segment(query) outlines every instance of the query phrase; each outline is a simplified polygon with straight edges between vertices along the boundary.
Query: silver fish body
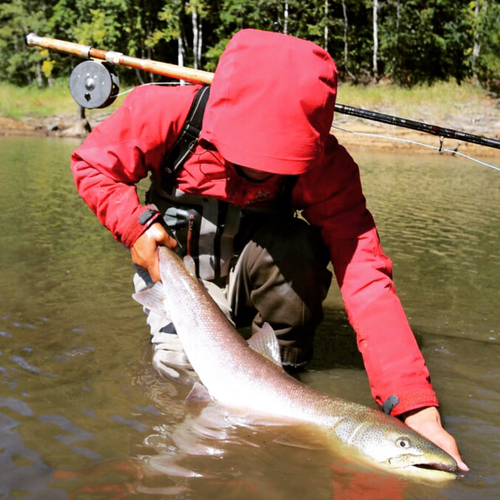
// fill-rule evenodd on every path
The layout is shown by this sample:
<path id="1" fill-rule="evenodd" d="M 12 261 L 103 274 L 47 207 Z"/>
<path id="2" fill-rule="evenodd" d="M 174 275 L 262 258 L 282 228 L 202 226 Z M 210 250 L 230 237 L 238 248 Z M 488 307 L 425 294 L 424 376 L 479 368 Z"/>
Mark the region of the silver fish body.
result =
<path id="1" fill-rule="evenodd" d="M 372 465 L 388 470 L 413 475 L 427 474 L 430 468 L 440 472 L 434 478 L 439 479 L 455 475 L 447 473 L 457 471 L 456 461 L 445 452 L 398 420 L 374 409 L 325 394 L 307 386 L 286 373 L 276 361 L 259 353 L 244 340 L 214 302 L 200 282 L 187 271 L 181 259 L 169 249 L 163 247 L 159 249 L 160 271 L 164 292 L 142 292 L 133 297 L 148 307 L 159 310 L 163 307 L 174 324 L 189 361 L 213 400 L 226 407 L 249 416 L 256 422 L 280 422 L 305 426 L 314 433 L 328 446 Z M 273 331 L 268 326 L 253 343 L 263 343 L 276 353 L 277 341 Z"/>

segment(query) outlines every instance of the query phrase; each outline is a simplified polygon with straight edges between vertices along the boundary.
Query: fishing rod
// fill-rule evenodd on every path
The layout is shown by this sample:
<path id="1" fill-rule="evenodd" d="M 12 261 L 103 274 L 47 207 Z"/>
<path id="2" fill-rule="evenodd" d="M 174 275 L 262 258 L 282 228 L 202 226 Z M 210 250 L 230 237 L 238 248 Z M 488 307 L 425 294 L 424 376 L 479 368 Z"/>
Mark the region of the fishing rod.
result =
<path id="1" fill-rule="evenodd" d="M 341 113 L 393 125 L 411 129 L 423 132 L 445 138 L 450 138 L 485 146 L 500 149 L 500 140 L 471 134 L 456 130 L 402 118 L 394 116 L 344 105 L 340 104 L 336 104 L 335 111 Z"/>
<path id="2" fill-rule="evenodd" d="M 77 103 L 86 108 L 101 108 L 110 105 L 115 99 L 119 91 L 119 80 L 111 65 L 120 65 L 142 70 L 155 74 L 199 84 L 211 84 L 214 74 L 210 72 L 147 59 L 143 59 L 129 56 L 113 51 L 107 51 L 76 43 L 38 36 L 33 33 L 26 35 L 26 44 L 31 47 L 35 46 L 77 56 L 86 59 L 98 59 L 105 62 L 86 61 L 78 65 L 73 71 L 70 77 L 70 93 Z M 336 103 L 335 111 L 339 113 L 419 131 L 444 138 L 450 138 L 485 146 L 500 149 L 500 140 L 492 138 L 471 134 L 456 130 L 376 112 Z"/>

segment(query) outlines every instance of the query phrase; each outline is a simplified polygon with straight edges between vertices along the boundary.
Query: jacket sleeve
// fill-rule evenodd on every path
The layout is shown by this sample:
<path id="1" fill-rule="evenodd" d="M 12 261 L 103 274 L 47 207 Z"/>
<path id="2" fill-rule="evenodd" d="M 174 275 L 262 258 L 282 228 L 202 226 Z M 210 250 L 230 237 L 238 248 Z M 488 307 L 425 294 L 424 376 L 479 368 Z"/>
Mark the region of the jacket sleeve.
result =
<path id="1" fill-rule="evenodd" d="M 392 410 L 391 415 L 398 415 L 414 409 L 439 405 L 431 385 L 429 372 L 397 295 L 392 277 L 392 264 L 382 250 L 373 218 L 367 209 L 361 186 L 358 167 L 348 153 L 332 135 L 324 164 L 305 174 L 298 181 L 293 194 L 295 204 L 302 208 L 304 217 L 313 225 L 321 228 L 322 236 L 330 251 L 333 266 L 350 322 L 357 334 L 357 344 L 363 358 L 373 397 L 380 406 L 392 395 L 397 396 L 399 402 Z"/>
<path id="2" fill-rule="evenodd" d="M 104 226 L 108 228 L 116 239 L 130 248 L 151 223 L 145 226 L 139 223 L 139 218 L 146 208 L 140 204 L 137 194 L 136 184 L 151 172 L 153 176 L 159 177 L 161 164 L 167 150 L 173 145 L 187 116 L 193 98 L 198 86 L 175 87 L 145 86 L 132 91 L 118 110 L 95 128 L 80 147 L 71 156 L 71 167 L 79 193 Z"/>

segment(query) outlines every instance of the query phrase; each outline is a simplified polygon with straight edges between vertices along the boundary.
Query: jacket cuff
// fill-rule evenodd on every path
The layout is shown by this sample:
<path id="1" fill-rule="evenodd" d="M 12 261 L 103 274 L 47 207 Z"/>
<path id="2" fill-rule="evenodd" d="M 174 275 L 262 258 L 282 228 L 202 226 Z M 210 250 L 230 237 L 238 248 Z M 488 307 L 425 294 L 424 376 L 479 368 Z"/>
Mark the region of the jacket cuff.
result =
<path id="1" fill-rule="evenodd" d="M 392 395 L 386 400 L 382 406 L 383 410 L 393 416 L 397 416 L 411 411 L 427 407 L 439 407 L 439 402 L 435 393 L 432 389 L 419 389 L 417 390 L 411 391 L 398 395 Z"/>
<path id="2" fill-rule="evenodd" d="M 161 220 L 162 216 L 161 214 L 154 205 L 140 207 L 132 217 L 130 223 L 126 229 L 122 242 L 127 248 L 131 248 L 137 240 L 152 224 Z"/>

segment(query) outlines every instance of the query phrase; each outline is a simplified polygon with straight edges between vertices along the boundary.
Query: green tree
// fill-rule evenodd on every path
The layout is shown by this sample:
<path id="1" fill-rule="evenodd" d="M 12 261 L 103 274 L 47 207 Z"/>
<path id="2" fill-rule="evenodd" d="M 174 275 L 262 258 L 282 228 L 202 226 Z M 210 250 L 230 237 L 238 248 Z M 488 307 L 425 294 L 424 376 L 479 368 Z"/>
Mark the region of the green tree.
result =
<path id="1" fill-rule="evenodd" d="M 273 30 L 274 23 L 278 23 L 283 29 L 285 22 L 285 2 L 280 0 L 256 0 L 252 3 L 245 0 L 220 0 L 216 2 L 211 2 L 217 6 L 213 10 L 214 14 L 211 17 L 212 26 L 214 27 L 212 41 L 206 53 L 206 69 L 213 71 L 222 52 L 233 34 L 242 29 L 249 28 L 267 30 Z M 289 1 L 289 7 L 293 3 Z"/>
<path id="2" fill-rule="evenodd" d="M 53 65 L 52 55 L 47 52 L 34 51 L 25 45 L 25 36 L 32 31 L 42 35 L 47 33 L 46 18 L 51 16 L 51 1 L 10 0 L 0 4 L 0 51 L 4 62 L 0 67 L 0 79 L 19 85 L 31 84 L 35 82 L 40 87 L 50 78 Z"/>
<path id="3" fill-rule="evenodd" d="M 160 43 L 150 43 L 163 22 L 160 15 L 165 2 L 161 0 L 58 0 L 54 8 L 53 16 L 48 20 L 51 27 L 51 36 L 89 45 L 106 50 L 112 50 L 136 57 L 171 61 L 174 53 L 168 45 Z M 134 72 L 128 69 L 116 68 L 122 81 L 132 83 L 158 80 L 156 75 L 143 73 L 138 70 Z M 75 65 L 78 61 L 74 59 L 70 65 L 66 63 L 66 67 Z"/>
<path id="4" fill-rule="evenodd" d="M 169 46 L 171 53 L 176 46 L 177 58 L 177 63 L 181 65 L 188 65 L 197 68 L 201 68 L 204 43 L 204 24 L 210 13 L 209 3 L 205 0 L 174 0 L 164 3 L 157 16 L 159 23 L 146 39 L 146 46 L 150 48 L 156 48 Z"/>
<path id="5" fill-rule="evenodd" d="M 89 0 L 4 0 L 0 4 L 0 48 L 4 63 L 0 67 L 0 79 L 20 85 L 35 83 L 42 86 L 61 76 L 68 76 L 79 60 L 68 56 L 26 47 L 23 38 L 29 32 L 125 53 L 129 55 L 214 70 L 222 52 L 233 33 L 245 27 L 272 31 L 276 23 L 288 34 L 313 41 L 327 48 L 336 62 L 342 79 L 350 79 L 356 82 L 370 82 L 379 77 L 388 77 L 398 84 L 409 86 L 419 83 L 452 78 L 460 81 L 474 74 L 481 84 L 491 89 L 500 88 L 500 7 L 497 0 L 479 0 L 464 2 L 451 0 L 294 0 Z M 159 80 L 159 76 L 117 67 L 121 80 L 130 83 Z"/>
<path id="6" fill-rule="evenodd" d="M 337 64 L 341 78 L 345 80 L 352 80 L 356 83 L 367 83 L 372 81 L 373 55 L 373 4 L 371 0 L 343 0 L 334 4 L 333 16 L 334 22 L 332 26 L 329 44 L 330 52 Z"/>
<path id="7" fill-rule="evenodd" d="M 380 26 L 383 33 L 381 47 L 382 57 L 385 64 L 385 72 L 397 83 L 408 86 L 423 82 L 432 83 L 433 81 L 454 78 L 460 83 L 470 72 L 470 60 L 469 49 L 472 38 L 472 27 L 470 23 L 469 6 L 448 0 L 408 0 L 404 2 L 391 2 L 385 10 L 385 17 Z"/>
<path id="8" fill-rule="evenodd" d="M 478 20 L 477 18 L 476 33 L 476 39 L 480 45 L 480 49 L 477 50 L 476 58 L 474 64 L 475 75 L 480 83 L 486 88 L 500 94 L 500 6 L 497 2 L 491 1 L 487 2 L 483 0 Z"/>

